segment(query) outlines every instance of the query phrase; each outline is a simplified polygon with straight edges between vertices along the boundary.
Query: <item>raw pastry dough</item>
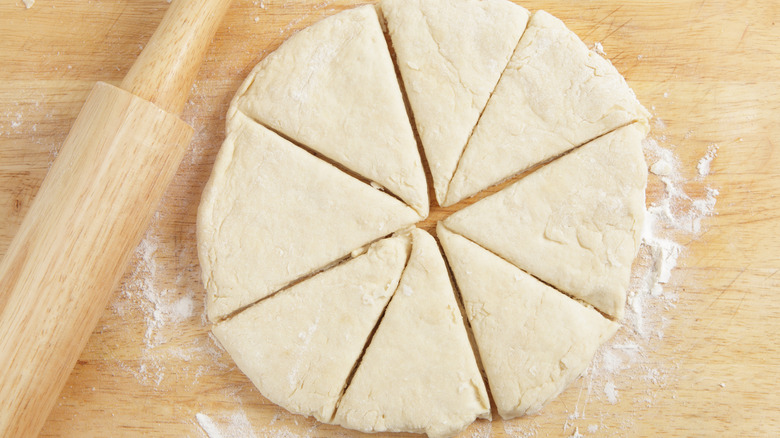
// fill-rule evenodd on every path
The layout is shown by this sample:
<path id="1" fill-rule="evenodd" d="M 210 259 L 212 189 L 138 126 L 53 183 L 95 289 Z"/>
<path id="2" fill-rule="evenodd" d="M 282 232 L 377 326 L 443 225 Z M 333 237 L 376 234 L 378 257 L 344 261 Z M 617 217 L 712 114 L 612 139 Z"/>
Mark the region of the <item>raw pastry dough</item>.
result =
<path id="1" fill-rule="evenodd" d="M 532 275 L 618 319 L 623 315 L 632 262 L 638 252 L 645 211 L 645 192 L 647 173 L 641 142 L 645 135 L 645 127 L 633 123 L 597 139 L 545 166 L 499 192 L 457 212 L 443 222 L 446 227 L 495 253 Z"/>
<path id="2" fill-rule="evenodd" d="M 382 0 L 381 7 L 391 37 L 399 68 L 432 175 L 435 192 L 439 205 L 444 202 L 449 182 L 468 139 L 490 95 L 525 29 L 530 14 L 524 8 L 504 0 Z"/>
<path id="3" fill-rule="evenodd" d="M 419 220 L 417 213 L 399 201 L 347 175 L 238 113 L 234 113 L 228 124 L 229 134 L 222 146 L 200 204 L 198 215 L 198 251 L 207 293 L 208 318 L 215 321 L 278 290 L 293 281 L 318 270 L 362 246 Z"/>
<path id="4" fill-rule="evenodd" d="M 528 11 L 505 0 L 382 0 L 382 23 L 374 6 L 362 6 L 336 14 L 297 33 L 257 65 L 239 89 L 228 111 L 227 134 L 198 210 L 198 250 L 214 333 L 240 367 L 267 398 L 293 412 L 367 432 L 400 431 L 448 437 L 461 431 L 477 418 L 491 418 L 489 401 L 475 353 L 478 349 L 499 412 L 505 419 L 537 411 L 583 372 L 597 349 L 619 326 L 587 305 L 618 319 L 622 316 L 632 261 L 639 246 L 647 171 L 640 144 L 647 130 L 647 113 L 611 64 L 592 52 L 556 18 L 539 11 L 528 21 Z M 418 229 L 398 232 L 428 215 L 428 189 L 399 84 L 402 79 L 432 173 L 436 199 L 448 205 L 521 171 L 584 144 L 502 190 L 448 217 L 437 231 L 461 291 L 474 336 L 471 340 L 443 258 L 432 236 Z M 401 78 L 397 78 L 381 26 L 384 21 L 395 49 Z"/>
<path id="5" fill-rule="evenodd" d="M 485 370 L 493 399 L 502 418 L 509 419 L 539 411 L 545 403 L 558 395 L 587 368 L 599 346 L 615 333 L 619 325 L 601 316 L 598 312 L 567 297 L 465 238 L 449 231 L 439 223 L 437 232 L 460 291 Z"/>
<path id="6" fill-rule="evenodd" d="M 612 64 L 587 48 L 583 42 L 558 19 L 543 11 L 537 11 L 531 19 L 529 25 L 499 82 L 466 148 L 450 185 L 445 206 L 451 205 L 534 165 L 591 140 L 614 129 L 636 120 L 646 124 L 648 115 L 622 77 Z"/>
<path id="7" fill-rule="evenodd" d="M 237 93 L 233 106 L 257 121 L 284 134 L 384 187 L 410 205 L 422 216 L 427 216 L 429 207 L 426 182 L 417 145 L 415 141 L 388 49 L 374 5 L 365 5 L 331 16 L 297 33 L 257 65 Z"/>
<path id="8" fill-rule="evenodd" d="M 450 436 L 462 430 L 477 418 L 489 418 L 490 408 L 487 393 L 474 356 L 442 256 L 433 237 L 416 228 L 412 232 L 413 240 L 412 253 L 397 290 L 357 370 L 338 407 L 335 422 L 347 427 L 367 432 L 396 431 L 426 433 L 431 437 Z"/>
<path id="9" fill-rule="evenodd" d="M 313 416 L 322 422 L 330 422 L 336 405 L 348 378 L 384 308 L 396 289 L 408 257 L 411 242 L 408 234 L 379 241 L 370 247 L 366 253 L 332 269 L 321 273 L 254 305 L 234 317 L 215 326 L 212 331 L 240 368 L 269 400 L 294 413 Z"/>

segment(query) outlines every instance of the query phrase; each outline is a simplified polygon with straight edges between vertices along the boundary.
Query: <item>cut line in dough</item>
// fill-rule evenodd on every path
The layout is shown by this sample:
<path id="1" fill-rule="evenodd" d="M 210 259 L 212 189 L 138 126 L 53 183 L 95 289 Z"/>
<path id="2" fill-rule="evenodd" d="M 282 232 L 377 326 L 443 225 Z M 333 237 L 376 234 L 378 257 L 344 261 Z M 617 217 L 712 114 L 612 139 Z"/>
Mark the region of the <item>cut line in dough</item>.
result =
<path id="1" fill-rule="evenodd" d="M 239 89 L 230 109 L 240 110 L 251 117 L 341 164 L 395 194 L 424 217 L 428 214 L 429 206 L 425 176 L 394 68 L 375 7 L 370 4 L 350 9 L 324 19 L 296 33 L 256 66 Z"/>
<path id="2" fill-rule="evenodd" d="M 400 74 L 431 171 L 436 197 L 439 204 L 443 203 L 458 160 L 475 125 L 522 35 L 530 14 L 524 8 L 506 0 L 383 0 L 380 4 L 392 42 Z"/>
<path id="3" fill-rule="evenodd" d="M 207 294 L 207 310 L 217 336 L 240 367 L 267 398 L 293 412 L 367 432 L 402 431 L 448 437 L 465 429 L 475 418 L 490 418 L 491 398 L 504 419 L 535 412 L 581 374 L 601 342 L 613 334 L 625 305 L 625 288 L 641 230 L 647 170 L 640 143 L 647 131 L 646 113 L 614 66 L 591 52 L 560 21 L 540 10 L 530 18 L 526 9 L 504 0 L 382 0 L 381 5 L 361 6 L 335 14 L 293 35 L 250 72 L 228 109 L 226 138 L 198 210 L 198 248 Z M 495 194 L 480 199 L 437 224 L 442 250 L 428 233 L 411 227 L 429 213 L 428 196 L 447 206 L 508 177 Z M 405 253 L 381 251 L 405 240 Z M 490 317 L 477 310 L 493 305 Z"/>
<path id="4" fill-rule="evenodd" d="M 463 298 L 468 318 L 477 341 L 493 399 L 502 418 L 509 419 L 537 412 L 550 400 L 556 397 L 575 379 L 581 375 L 590 363 L 598 347 L 612 337 L 620 325 L 605 318 L 594 309 L 585 306 L 543 283 L 487 250 L 467 239 L 446 229 L 440 222 L 437 232 Z"/>
<path id="5" fill-rule="evenodd" d="M 645 211 L 645 193 L 647 173 L 641 142 L 645 135 L 645 126 L 633 124 L 612 132 L 548 164 L 509 186 L 455 213 L 443 221 L 446 227 L 502 257 L 521 269 L 564 292 L 584 301 L 617 320 L 622 319 L 632 264 L 638 250 Z"/>
<path id="6" fill-rule="evenodd" d="M 258 120 L 253 119 L 239 110 L 237 112 L 257 123 L 285 140 L 302 149 L 313 156 L 355 179 L 396 199 L 401 202 L 405 202 L 404 200 L 375 182 L 352 170 L 341 163 L 326 156 L 306 145 L 269 126 Z"/>
<path id="7" fill-rule="evenodd" d="M 517 47 L 464 151 L 450 184 L 445 206 L 450 206 L 534 165 L 594 139 L 620 126 L 636 121 L 644 125 L 646 133 L 649 114 L 640 104 L 622 76 L 610 62 L 587 48 L 583 42 L 558 19 L 543 11 L 537 11 L 533 15 Z"/>
<path id="8" fill-rule="evenodd" d="M 399 432 L 426 433 L 431 437 L 451 436 L 461 431 L 477 418 L 490 418 L 490 408 L 486 390 L 473 353 L 442 256 L 433 237 L 421 230 L 412 230 L 412 253 L 397 290 L 388 306 L 384 317 L 336 411 L 335 423 L 366 432 L 394 431 Z"/>
<path id="9" fill-rule="evenodd" d="M 295 280 L 317 271 L 372 241 L 412 224 L 421 219 L 416 212 L 396 199 L 349 176 L 235 111 L 228 123 L 229 133 L 216 160 L 213 172 L 204 191 L 198 215 L 198 251 L 207 293 L 208 318 L 215 321 L 284 287 Z"/>
<path id="10" fill-rule="evenodd" d="M 232 318 L 214 325 L 213 332 L 240 368 L 269 400 L 294 413 L 310 416 L 326 422 L 331 421 L 337 404 L 355 364 L 361 355 L 387 304 L 396 290 L 409 256 L 411 240 L 408 234 L 381 240 L 370 246 L 366 252 L 336 267 L 318 274 L 247 309 Z"/>

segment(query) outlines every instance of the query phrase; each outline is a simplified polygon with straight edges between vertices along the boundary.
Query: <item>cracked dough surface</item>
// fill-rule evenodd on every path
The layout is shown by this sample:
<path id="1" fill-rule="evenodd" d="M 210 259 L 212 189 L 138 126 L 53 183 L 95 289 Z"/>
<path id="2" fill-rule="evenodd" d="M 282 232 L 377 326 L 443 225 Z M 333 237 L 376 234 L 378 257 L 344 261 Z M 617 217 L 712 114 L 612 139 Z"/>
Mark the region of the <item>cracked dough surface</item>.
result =
<path id="1" fill-rule="evenodd" d="M 618 321 L 623 313 L 631 265 L 639 245 L 647 171 L 640 143 L 647 131 L 646 113 L 613 65 L 592 52 L 558 20 L 541 10 L 533 15 L 506 0 L 383 0 L 381 16 L 371 4 L 343 11 L 298 32 L 256 66 L 239 89 L 227 113 L 227 134 L 198 209 L 197 236 L 208 314 L 216 337 L 264 396 L 292 412 L 367 432 L 394 431 L 452 437 L 478 418 L 490 418 L 491 407 L 480 366 L 484 369 L 499 414 L 505 419 L 538 411 L 582 373 L 597 350 L 619 327 L 596 310 Z M 429 214 L 428 190 L 419 149 L 431 165 L 433 188 L 440 205 L 453 203 L 541 161 L 555 159 L 498 192 L 456 212 L 439 224 L 438 236 L 448 258 L 445 262 L 433 236 L 412 226 Z M 414 118 L 422 143 L 418 149 L 410 119 Z M 400 77 L 396 77 L 391 51 L 395 51 Z M 461 294 L 454 291 L 447 261 Z M 405 112 L 404 89 L 412 114 Z"/>

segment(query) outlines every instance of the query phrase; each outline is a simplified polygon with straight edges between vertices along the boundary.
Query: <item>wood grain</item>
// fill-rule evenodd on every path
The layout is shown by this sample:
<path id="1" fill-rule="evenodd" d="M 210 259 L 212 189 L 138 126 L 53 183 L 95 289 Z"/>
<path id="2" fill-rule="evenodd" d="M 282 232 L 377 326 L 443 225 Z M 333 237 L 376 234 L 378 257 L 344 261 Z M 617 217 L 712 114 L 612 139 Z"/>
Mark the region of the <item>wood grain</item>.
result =
<path id="1" fill-rule="evenodd" d="M 531 9 L 543 8 L 564 20 L 588 45 L 601 41 L 607 54 L 657 119 L 651 136 L 680 156 L 689 193 L 700 196 L 707 185 L 719 189 L 715 216 L 704 220 L 705 233 L 689 242 L 669 288 L 679 296 L 676 302 L 660 301 L 655 312 L 664 337 L 653 336 L 629 368 L 609 378 L 618 390 L 618 402 L 612 406 L 604 397 L 599 378 L 582 378 L 537 416 L 510 422 L 477 423 L 468 432 L 510 436 L 536 432 L 540 436 L 570 436 L 576 426 L 585 436 L 770 436 L 780 428 L 776 407 L 780 401 L 777 368 L 780 361 L 780 302 L 775 295 L 780 288 L 780 203 L 778 199 L 780 155 L 774 144 L 780 136 L 780 53 L 779 4 L 770 0 L 744 2 L 688 0 L 671 2 L 598 0 L 585 2 L 529 1 L 521 3 Z M 224 427 L 243 411 L 258 437 L 289 432 L 296 435 L 343 436 L 344 430 L 287 414 L 267 402 L 209 339 L 202 315 L 203 293 L 194 242 L 195 216 L 200 194 L 223 136 L 224 116 L 229 100 L 251 67 L 293 32 L 352 4 L 346 1 L 298 2 L 236 0 L 208 53 L 183 117 L 196 129 L 195 141 L 164 198 L 146 239 L 81 357 L 44 429 L 44 436 L 204 436 L 194 415 L 202 412 Z M 74 0 L 38 1 L 31 10 L 10 2 L 0 4 L 0 144 L 0 253 L 4 253 L 94 81 L 120 82 L 168 7 L 163 0 L 85 2 Z M 190 297 L 195 305 L 191 317 L 154 319 L 154 311 Z M 709 177 L 698 180 L 695 165 L 712 143 L 720 146 Z M 647 199 L 657 199 L 663 185 L 652 176 Z M 435 208 L 425 227 L 447 214 Z"/>
<path id="2" fill-rule="evenodd" d="M 70 372 L 126 267 L 133 250 L 143 235 L 166 187 L 172 178 L 192 136 L 192 129 L 179 119 L 148 102 L 114 86 L 98 82 L 73 126 L 55 163 L 46 177 L 28 213 L 0 264 L 0 376 L 0 433 L 8 437 L 37 435 L 43 425 L 41 415 L 50 411 Z"/>
<path id="3" fill-rule="evenodd" d="M 37 436 L 113 292 L 117 288 L 134 248 L 138 245 L 192 138 L 193 129 L 178 118 L 207 47 L 228 7 L 229 0 L 180 1 L 172 4 L 146 47 L 122 82 L 122 89 L 103 82 L 96 84 L 68 134 L 57 158 L 44 180 L 0 264 L 0 435 L 11 437 Z"/>

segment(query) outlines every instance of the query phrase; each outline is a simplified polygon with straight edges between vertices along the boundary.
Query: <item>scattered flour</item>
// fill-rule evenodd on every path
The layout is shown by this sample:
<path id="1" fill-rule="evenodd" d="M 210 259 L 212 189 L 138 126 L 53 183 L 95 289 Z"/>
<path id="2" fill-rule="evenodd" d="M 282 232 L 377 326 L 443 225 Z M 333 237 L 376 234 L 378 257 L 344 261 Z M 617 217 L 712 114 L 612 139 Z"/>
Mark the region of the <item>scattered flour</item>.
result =
<path id="1" fill-rule="evenodd" d="M 206 415 L 201 413 L 196 413 L 196 420 L 198 424 L 208 436 L 210 438 L 224 438 L 220 430 L 216 425 L 211 418 Z"/>
<path id="2" fill-rule="evenodd" d="M 704 157 L 701 158 L 697 166 L 698 174 L 702 177 L 710 175 L 710 169 L 711 163 L 717 154 L 718 146 L 714 144 L 709 146 L 708 150 Z"/>
<path id="3" fill-rule="evenodd" d="M 529 418 L 517 419 L 510 421 L 503 421 L 503 429 L 507 436 L 515 438 L 530 438 L 538 436 L 539 428 L 534 417 L 527 417 Z"/>
<path id="4" fill-rule="evenodd" d="M 198 425 L 204 431 L 208 438 L 257 438 L 251 423 L 243 410 L 236 410 L 229 414 L 220 416 L 220 421 L 216 421 L 207 415 L 202 413 L 197 413 L 195 417 Z"/>
<path id="5" fill-rule="evenodd" d="M 138 365 L 133 366 L 117 358 L 117 364 L 120 368 L 133 375 L 140 384 L 159 389 L 165 379 L 178 380 L 179 370 L 196 377 L 196 381 L 183 382 L 187 385 L 197 385 L 197 378 L 206 373 L 211 369 L 219 369 L 227 366 L 218 360 L 222 357 L 222 351 L 217 342 L 208 337 L 198 338 L 195 342 L 181 343 L 171 343 L 182 331 L 182 327 L 186 325 L 191 326 L 197 319 L 197 309 L 204 307 L 183 277 L 177 278 L 174 284 L 162 284 L 162 267 L 169 261 L 158 261 L 161 238 L 155 224 L 160 218 L 156 215 L 152 226 L 145 237 L 136 249 L 134 270 L 124 284 L 119 293 L 111 302 L 111 310 L 121 318 L 140 313 L 145 321 L 145 329 L 142 334 L 142 345 Z M 199 365 L 190 367 L 189 362 L 205 363 L 209 366 Z M 173 371 L 168 374 L 169 366 Z M 200 323 L 205 324 L 202 317 Z"/>
<path id="6" fill-rule="evenodd" d="M 584 376 L 577 402 L 562 429 L 581 437 L 581 431 L 618 434 L 631 432 L 634 420 L 633 416 L 622 414 L 619 418 L 620 430 L 608 430 L 603 422 L 593 424 L 614 411 L 601 404 L 595 407 L 596 412 L 588 412 L 589 401 L 594 398 L 613 405 L 652 406 L 661 393 L 653 388 L 664 388 L 675 381 L 678 364 L 672 359 L 662 362 L 648 354 L 664 337 L 664 329 L 668 322 L 663 313 L 675 307 L 677 299 L 674 272 L 678 262 L 685 253 L 684 243 L 701 236 L 704 228 L 702 220 L 715 214 L 718 190 L 705 185 L 703 178 L 709 174 L 709 165 L 716 156 L 717 147 L 711 146 L 695 170 L 685 168 L 673 150 L 673 146 L 663 147 L 658 142 L 667 142 L 663 132 L 665 125 L 655 122 L 657 139 L 649 138 L 644 141 L 643 147 L 652 174 L 649 183 L 662 183 L 663 191 L 659 194 L 651 193 L 651 201 L 646 213 L 641 246 L 628 293 L 627 307 L 623 327 L 611 342 L 599 351 Z M 646 391 L 632 392 L 638 385 L 631 383 L 635 378 Z M 619 385 L 627 385 L 628 389 L 618 398 Z M 685 178 L 686 173 L 695 175 Z"/>
<path id="7" fill-rule="evenodd" d="M 662 134 L 657 140 L 649 139 L 643 143 L 651 172 L 664 184 L 663 194 L 655 198 L 647 211 L 642 246 L 629 293 L 627 313 L 623 328 L 611 343 L 601 349 L 584 375 L 577 402 L 562 428 L 573 437 L 582 437 L 581 429 L 590 433 L 616 434 L 599 421 L 609 408 L 601 403 L 588 409 L 589 400 L 594 399 L 614 405 L 626 404 L 652 406 L 656 396 L 653 387 L 662 387 L 674 378 L 674 364 L 647 364 L 646 357 L 654 343 L 663 340 L 663 330 L 666 323 L 662 310 L 674 307 L 676 300 L 674 289 L 674 269 L 684 252 L 683 242 L 702 234 L 702 219 L 714 214 L 718 193 L 716 188 L 704 187 L 702 196 L 692 196 L 685 191 L 690 180 L 683 177 L 683 166 L 672 149 L 659 145 L 666 140 Z M 143 335 L 144 348 L 138 367 L 119 362 L 120 367 L 131 372 L 141 384 L 156 386 L 176 372 L 166 373 L 172 358 L 185 361 L 208 355 L 214 368 L 224 367 L 222 350 L 212 336 L 204 336 L 194 345 L 182 348 L 168 346 L 168 342 L 183 324 L 208 326 L 201 299 L 183 283 L 177 287 L 162 287 L 158 282 L 158 266 L 166 266 L 157 260 L 161 243 L 154 224 L 136 252 L 136 268 L 117 299 L 112 303 L 112 310 L 119 315 L 140 310 L 144 316 L 146 325 Z M 202 430 L 208 438 L 259 437 L 300 437 L 283 424 L 275 425 L 276 418 L 267 425 L 254 428 L 242 406 L 243 398 L 235 393 L 235 402 L 230 409 L 208 414 L 195 412 L 193 428 Z M 536 417 L 532 416 L 512 421 L 504 421 L 501 427 L 507 435 L 516 438 L 537 436 L 541 428 Z M 717 155 L 717 145 L 712 145 L 696 167 L 699 181 L 710 174 L 710 165 Z M 618 398 L 619 385 L 630 384 L 628 375 L 636 375 L 649 388 L 640 396 L 629 396 L 630 390 L 622 390 Z M 199 90 L 197 81 L 193 86 L 190 104 L 198 107 L 198 112 L 216 110 L 204 107 L 208 90 Z M 471 432 L 475 438 L 490 436 L 495 423 L 483 422 Z M 196 132 L 193 157 L 198 157 L 200 144 L 212 140 L 203 132 Z M 303 417 L 293 416 L 279 408 L 277 417 L 297 422 Z M 305 16 L 292 21 L 279 34 L 289 33 Z M 629 432 L 633 421 L 630 415 L 621 420 Z M 592 50 L 605 56 L 603 45 L 598 41 Z M 663 131 L 666 127 L 662 120 L 656 119 L 654 129 Z M 304 436 L 311 436 L 316 429 L 316 424 L 304 432 Z M 21 124 L 21 116 L 10 124 L 14 129 Z M 254 6 L 266 8 L 262 1 L 253 1 Z M 30 8 L 35 0 L 24 0 L 26 6 Z M 194 161 L 184 166 L 197 165 Z"/>
<path id="8" fill-rule="evenodd" d="M 24 4 L 26 9 L 28 9 L 32 8 L 35 2 L 35 0 L 22 0 Z"/>
<path id="9" fill-rule="evenodd" d="M 608 381 L 604 387 L 604 392 L 607 397 L 608 402 L 611 404 L 617 404 L 618 399 L 617 395 L 617 391 L 615 385 L 612 381 Z"/>
<path id="10" fill-rule="evenodd" d="M 647 139 L 644 146 L 651 172 L 663 185 L 663 190 L 651 200 L 642 237 L 643 242 L 629 292 L 627 312 L 623 328 L 611 343 L 601 349 L 584 375 L 576 403 L 562 426 L 564 433 L 582 437 L 584 433 L 612 434 L 630 431 L 634 421 L 631 415 L 622 415 L 619 430 L 611 430 L 600 420 L 611 412 L 607 405 L 653 406 L 659 393 L 652 388 L 661 388 L 674 382 L 675 363 L 648 363 L 646 359 L 654 344 L 663 340 L 663 331 L 667 322 L 662 312 L 674 307 L 677 298 L 674 287 L 674 269 L 685 252 L 682 243 L 701 234 L 703 228 L 701 220 L 714 214 L 719 191 L 712 187 L 702 187 L 700 196 L 693 196 L 686 191 L 694 180 L 684 178 L 682 164 L 671 148 L 663 147 L 655 139 Z M 183 324 L 191 325 L 201 311 L 199 323 L 204 327 L 208 325 L 201 301 L 186 288 L 187 282 L 178 287 L 161 287 L 158 280 L 158 267 L 165 266 L 157 253 L 168 253 L 171 249 L 161 250 L 161 239 L 154 225 L 136 251 L 136 268 L 112 309 L 118 313 L 141 309 L 146 322 L 143 354 L 139 367 L 134 368 L 120 363 L 121 368 L 131 371 L 141 384 L 156 386 L 175 372 L 168 373 L 166 367 L 171 367 L 171 359 L 187 360 L 208 355 L 215 367 L 233 365 L 220 365 L 223 354 L 214 337 L 206 337 L 195 346 L 184 348 L 173 348 L 167 345 L 171 335 Z M 242 407 L 235 410 L 208 415 L 203 413 L 193 414 L 198 427 L 210 438 L 220 438 L 270 436 L 283 438 L 313 435 L 318 423 L 307 429 L 290 429 L 287 425 L 304 419 L 280 411 L 287 421 L 253 428 Z M 533 416 L 504 422 L 501 426 L 509 437 L 536 437 L 541 429 Z M 473 437 L 490 437 L 495 424 L 485 423 L 470 430 Z M 635 396 L 631 379 L 637 379 L 646 390 Z M 711 147 L 703 158 L 709 165 L 716 156 Z M 700 185 L 704 182 L 697 166 L 695 181 Z M 240 395 L 235 395 L 238 407 L 244 403 Z M 618 395 L 621 385 L 628 385 L 628 389 Z M 601 402 L 589 406 L 591 399 Z"/>

